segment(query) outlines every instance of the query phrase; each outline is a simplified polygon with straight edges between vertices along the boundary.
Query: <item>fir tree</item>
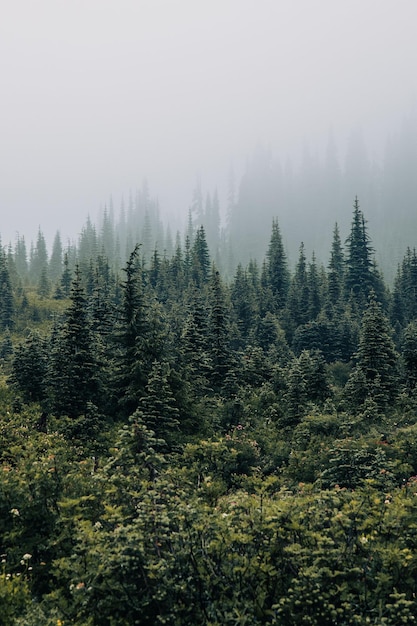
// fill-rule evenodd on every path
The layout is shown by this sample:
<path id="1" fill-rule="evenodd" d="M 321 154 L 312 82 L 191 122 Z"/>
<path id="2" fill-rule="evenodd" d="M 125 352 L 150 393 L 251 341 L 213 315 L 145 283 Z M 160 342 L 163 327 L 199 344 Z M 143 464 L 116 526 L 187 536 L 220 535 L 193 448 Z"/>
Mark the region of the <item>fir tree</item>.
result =
<path id="1" fill-rule="evenodd" d="M 114 392 L 123 415 L 128 416 L 134 413 L 138 406 L 139 399 L 143 394 L 147 381 L 148 373 L 144 361 L 146 336 L 148 332 L 147 305 L 144 294 L 143 271 L 139 258 L 140 245 L 136 245 L 128 260 L 124 269 L 125 279 L 122 285 L 122 300 L 120 308 L 118 324 L 115 335 L 116 349 L 114 368 Z"/>
<path id="2" fill-rule="evenodd" d="M 267 269 L 268 281 L 273 297 L 276 310 L 280 310 L 285 306 L 289 287 L 290 279 L 285 252 L 283 245 L 277 218 L 272 221 L 272 231 L 267 254 Z"/>
<path id="3" fill-rule="evenodd" d="M 173 442 L 173 436 L 179 427 L 179 411 L 176 405 L 176 401 L 169 382 L 170 370 L 168 363 L 159 361 L 155 361 L 152 365 L 144 395 L 139 401 L 138 409 L 136 415 L 141 418 L 143 422 L 149 430 L 153 431 L 158 439 L 163 440 L 166 444 L 161 446 L 171 448 Z"/>
<path id="4" fill-rule="evenodd" d="M 209 294 L 210 300 L 209 331 L 209 345 L 212 368 L 211 379 L 215 390 L 220 390 L 225 380 L 231 364 L 231 356 L 229 340 L 229 312 L 226 300 L 226 296 L 219 272 L 213 267 L 210 283 L 210 290 Z"/>
<path id="5" fill-rule="evenodd" d="M 406 386 L 409 391 L 414 391 L 417 386 L 417 321 L 415 320 L 408 325 L 404 331 L 404 334 L 402 342 L 402 357 L 404 365 Z"/>
<path id="6" fill-rule="evenodd" d="M 15 322 L 15 310 L 14 299 L 7 260 L 4 252 L 0 247 L 0 329 L 3 330 L 7 329 L 12 330 Z"/>
<path id="7" fill-rule="evenodd" d="M 77 265 L 71 291 L 71 303 L 66 313 L 65 319 L 61 327 L 52 341 L 48 375 L 48 387 L 51 412 L 57 415 L 65 415 L 74 418 L 84 414 L 89 403 L 97 404 L 105 399 L 100 394 L 99 374 L 94 339 L 88 314 L 86 297 L 81 282 L 81 275 Z"/>
<path id="8" fill-rule="evenodd" d="M 205 231 L 203 226 L 197 229 L 194 243 L 191 250 L 191 275 L 197 287 L 201 287 L 208 282 L 210 267 L 210 256 L 208 246 L 206 240 Z"/>
<path id="9" fill-rule="evenodd" d="M 49 278 L 54 284 L 61 277 L 63 268 L 63 252 L 61 238 L 58 230 L 54 238 L 51 255 L 49 262 L 48 275 L 49 273 Z"/>
<path id="10" fill-rule="evenodd" d="M 72 277 L 72 273 L 69 267 L 69 259 L 67 251 L 64 255 L 64 259 L 63 263 L 64 267 L 60 281 L 59 290 L 57 288 L 56 296 L 59 300 L 61 297 L 65 298 L 69 298 L 71 289 Z"/>
<path id="11" fill-rule="evenodd" d="M 366 310 L 363 315 L 358 350 L 356 354 L 356 364 L 353 374 L 354 385 L 350 384 L 348 389 L 351 396 L 356 393 L 358 398 L 365 397 L 374 400 L 381 409 L 387 406 L 395 397 L 398 391 L 397 387 L 398 379 L 398 357 L 392 337 L 392 330 L 386 317 L 383 313 L 381 306 L 377 301 L 375 293 L 371 292 Z"/>
<path id="12" fill-rule="evenodd" d="M 334 229 L 328 276 L 328 300 L 331 305 L 336 306 L 340 301 L 343 294 L 344 272 L 344 256 L 337 222 Z"/>
<path id="13" fill-rule="evenodd" d="M 36 284 L 39 280 L 43 269 L 48 267 L 48 256 L 45 238 L 43 234 L 40 229 L 39 229 L 35 248 L 32 248 L 32 252 L 30 260 L 30 276 L 33 283 Z"/>
<path id="14" fill-rule="evenodd" d="M 373 289 L 382 302 L 384 295 L 384 291 L 382 282 L 377 271 L 372 257 L 373 249 L 371 246 L 365 219 L 362 212 L 359 207 L 359 203 L 357 198 L 355 198 L 353 217 L 351 227 L 351 231 L 346 243 L 347 248 L 345 276 L 345 293 L 347 297 L 352 296 L 361 311 L 366 306 L 367 298 Z"/>
<path id="15" fill-rule="evenodd" d="M 32 332 L 25 341 L 16 347 L 12 364 L 12 373 L 10 379 L 11 384 L 18 389 L 22 396 L 24 402 L 41 402 L 45 400 L 46 394 L 46 381 L 48 357 L 46 341 L 37 332 Z"/>

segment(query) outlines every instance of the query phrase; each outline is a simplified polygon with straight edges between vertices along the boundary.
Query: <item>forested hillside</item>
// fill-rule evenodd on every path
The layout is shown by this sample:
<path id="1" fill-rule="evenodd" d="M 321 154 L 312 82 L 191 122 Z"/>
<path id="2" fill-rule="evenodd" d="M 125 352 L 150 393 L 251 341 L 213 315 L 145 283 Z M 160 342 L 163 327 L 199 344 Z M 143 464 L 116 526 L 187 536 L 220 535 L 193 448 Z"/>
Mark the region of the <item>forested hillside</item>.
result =
<path id="1" fill-rule="evenodd" d="M 209 626 L 415 624 L 417 615 L 417 253 L 406 248 L 392 284 L 386 282 L 375 260 L 370 226 L 356 198 L 347 232 L 329 223 L 327 263 L 323 263 L 300 242 L 296 266 L 289 263 L 280 222 L 273 217 L 263 262 L 238 263 L 230 277 L 233 262 L 219 242 L 216 197 L 207 204 L 214 228 L 190 221 L 183 243 L 159 223 L 157 210 L 146 212 L 142 226 L 133 228 L 133 206 L 117 226 L 109 209 L 99 233 L 89 219 L 77 243 L 64 246 L 58 233 L 49 256 L 41 229 L 29 255 L 23 238 L 0 252 L 0 370 L 0 549 L 3 567 L 0 579 L 0 625 L 62 626 L 201 625 Z M 161 246 L 149 235 L 159 229 Z"/>

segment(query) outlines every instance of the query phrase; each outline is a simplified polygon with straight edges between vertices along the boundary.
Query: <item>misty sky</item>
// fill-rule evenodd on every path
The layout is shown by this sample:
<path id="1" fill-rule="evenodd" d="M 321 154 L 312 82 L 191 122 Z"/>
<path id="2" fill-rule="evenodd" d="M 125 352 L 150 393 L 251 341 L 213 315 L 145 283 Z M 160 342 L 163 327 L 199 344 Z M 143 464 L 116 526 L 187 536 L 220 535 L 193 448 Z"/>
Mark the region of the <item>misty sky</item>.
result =
<path id="1" fill-rule="evenodd" d="M 294 157 L 307 142 L 313 151 L 322 149 L 332 128 L 342 158 L 347 136 L 360 127 L 373 150 L 378 151 L 390 130 L 395 130 L 416 101 L 417 0 L 178 0 L 3 0 L 0 27 L 0 177 L 1 234 L 3 243 L 14 241 L 17 232 L 35 240 L 39 224 L 49 239 L 59 227 L 64 240 L 76 236 L 89 213 L 93 220 L 112 194 L 117 209 L 122 195 L 139 187 L 146 176 L 152 196 L 159 196 L 162 211 L 186 214 L 198 176 L 205 191 L 226 189 L 231 165 L 239 178 L 246 158 L 258 143 L 269 144 L 277 158 Z"/>

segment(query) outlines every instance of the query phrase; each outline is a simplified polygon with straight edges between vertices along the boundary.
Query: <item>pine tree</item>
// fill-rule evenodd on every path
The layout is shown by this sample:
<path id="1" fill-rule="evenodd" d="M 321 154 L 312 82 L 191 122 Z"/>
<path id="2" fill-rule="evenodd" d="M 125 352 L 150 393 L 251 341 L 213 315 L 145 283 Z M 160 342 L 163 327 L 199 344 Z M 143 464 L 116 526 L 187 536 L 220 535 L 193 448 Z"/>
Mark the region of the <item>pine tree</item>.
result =
<path id="1" fill-rule="evenodd" d="M 408 390 L 413 391 L 416 389 L 417 385 L 417 321 L 415 320 L 408 325 L 404 331 L 404 334 L 402 342 L 402 357 L 404 365 L 406 386 Z"/>
<path id="2" fill-rule="evenodd" d="M 63 252 L 60 234 L 58 230 L 54 238 L 51 255 L 49 262 L 48 275 L 49 273 L 49 278 L 54 284 L 61 277 L 63 268 Z"/>
<path id="3" fill-rule="evenodd" d="M 148 304 L 145 299 L 143 269 L 140 263 L 139 254 L 140 246 L 136 245 L 123 269 L 125 273 L 125 279 L 122 285 L 122 300 L 120 308 L 118 324 L 115 335 L 116 352 L 115 357 L 113 386 L 115 396 L 122 414 L 126 417 L 134 413 L 138 406 L 139 399 L 143 395 L 147 381 L 149 370 L 147 371 L 144 363 L 146 339 L 149 330 L 147 315 Z"/>
<path id="4" fill-rule="evenodd" d="M 355 199 L 351 231 L 346 243 L 347 248 L 345 276 L 345 293 L 346 297 L 353 297 L 360 310 L 365 308 L 368 297 L 372 290 L 377 294 L 378 298 L 382 301 L 384 294 L 382 282 L 376 269 L 375 264 L 372 258 L 373 249 L 371 246 L 365 219 L 362 212 L 359 207 L 359 203 L 357 197 Z"/>
<path id="5" fill-rule="evenodd" d="M 197 229 L 194 243 L 191 250 L 191 275 L 197 287 L 201 287 L 208 282 L 210 267 L 210 256 L 205 233 L 204 227 L 202 226 Z"/>
<path id="6" fill-rule="evenodd" d="M 48 359 L 46 342 L 38 333 L 32 332 L 23 343 L 17 346 L 14 355 L 12 365 L 12 373 L 10 379 L 11 384 L 18 389 L 22 396 L 24 402 L 41 402 L 45 400 L 46 394 L 46 386 L 47 364 Z"/>
<path id="7" fill-rule="evenodd" d="M 288 296 L 287 307 L 290 323 L 294 329 L 301 324 L 305 324 L 309 319 L 309 290 L 306 259 L 304 243 L 301 243 L 299 251 L 299 258 L 295 269 L 295 273 L 292 279 Z"/>
<path id="8" fill-rule="evenodd" d="M 208 381 L 211 371 L 211 365 L 209 353 L 209 322 L 207 314 L 207 303 L 199 290 L 195 289 L 190 298 L 188 304 L 188 313 L 184 321 L 181 337 L 181 345 L 182 365 L 185 377 L 193 386 L 198 394 L 206 393 L 208 386 Z"/>
<path id="9" fill-rule="evenodd" d="M 398 373 L 398 357 L 392 337 L 392 332 L 388 320 L 382 311 L 381 305 L 377 301 L 375 293 L 371 292 L 368 301 L 368 305 L 363 315 L 358 350 L 356 354 L 356 365 L 352 375 L 356 381 L 362 381 L 362 389 L 358 382 L 354 385 L 350 384 L 348 388 L 350 392 L 356 393 L 359 398 L 364 396 L 375 401 L 381 409 L 387 406 L 395 397 L 397 393 Z"/>
<path id="10" fill-rule="evenodd" d="M 47 267 L 45 265 L 41 271 L 41 272 L 37 287 L 37 291 L 38 295 L 42 298 L 47 298 L 49 295 L 51 287 L 48 275 Z"/>
<path id="11" fill-rule="evenodd" d="M 15 323 L 15 310 L 14 299 L 7 260 L 5 252 L 0 247 L 0 330 L 4 330 L 7 329 L 12 330 Z"/>
<path id="12" fill-rule="evenodd" d="M 214 390 L 220 390 L 225 380 L 231 365 L 231 354 L 229 340 L 229 311 L 226 299 L 225 291 L 218 271 L 213 267 L 211 276 L 209 296 L 210 300 L 209 329 L 209 348 L 212 367 L 211 378 Z"/>
<path id="13" fill-rule="evenodd" d="M 340 301 L 343 294 L 344 272 L 344 256 L 337 222 L 334 228 L 330 262 L 329 261 L 328 284 L 328 300 L 331 305 L 336 306 Z"/>
<path id="14" fill-rule="evenodd" d="M 272 221 L 272 231 L 267 254 L 267 273 L 269 286 L 272 292 L 275 307 L 277 311 L 282 309 L 286 303 L 290 281 L 290 277 L 287 265 L 287 262 L 277 218 Z"/>
<path id="15" fill-rule="evenodd" d="M 308 316 L 309 320 L 315 320 L 319 314 L 322 308 L 322 295 L 324 290 L 323 279 L 323 275 L 320 275 L 317 266 L 314 252 L 313 251 L 312 259 L 308 267 L 307 279 L 308 285 Z"/>
<path id="16" fill-rule="evenodd" d="M 100 394 L 99 374 L 94 339 L 88 314 L 86 297 L 82 286 L 80 270 L 77 265 L 71 291 L 71 303 L 66 313 L 65 319 L 61 327 L 52 341 L 48 375 L 48 387 L 51 412 L 57 415 L 65 415 L 74 418 L 86 413 L 88 403 L 97 404 L 105 399 Z"/>
<path id="17" fill-rule="evenodd" d="M 45 238 L 43 234 L 39 228 L 35 249 L 32 248 L 32 252 L 30 262 L 30 276 L 33 284 L 37 284 L 40 278 L 43 269 L 48 267 L 48 256 Z"/>
<path id="18" fill-rule="evenodd" d="M 69 298 L 71 289 L 72 277 L 72 273 L 69 266 L 69 260 L 67 251 L 64 255 L 64 259 L 63 263 L 64 267 L 60 281 L 59 290 L 56 295 L 57 298 L 63 297 L 64 298 Z"/>
<path id="19" fill-rule="evenodd" d="M 26 245 L 24 236 L 18 236 L 15 246 L 14 254 L 16 270 L 23 281 L 26 281 L 28 277 L 28 262 Z"/>
<path id="20" fill-rule="evenodd" d="M 179 427 L 179 411 L 176 405 L 176 401 L 169 382 L 170 370 L 168 363 L 159 361 L 155 361 L 152 365 L 144 395 L 139 401 L 138 409 L 136 414 L 143 422 L 149 430 L 153 431 L 158 439 L 162 439 L 165 443 L 162 447 L 171 447 L 173 443 L 173 436 Z"/>
<path id="21" fill-rule="evenodd" d="M 98 239 L 95 227 L 92 223 L 90 217 L 88 216 L 86 224 L 81 231 L 78 244 L 78 261 L 83 267 L 89 263 L 90 259 L 95 259 L 98 253 Z"/>
<path id="22" fill-rule="evenodd" d="M 234 314 L 241 337 L 244 342 L 247 341 L 250 330 L 254 323 L 258 308 L 256 300 L 256 296 L 253 285 L 247 272 L 243 269 L 241 264 L 239 264 L 236 271 L 234 279 L 230 289 L 231 300 Z"/>

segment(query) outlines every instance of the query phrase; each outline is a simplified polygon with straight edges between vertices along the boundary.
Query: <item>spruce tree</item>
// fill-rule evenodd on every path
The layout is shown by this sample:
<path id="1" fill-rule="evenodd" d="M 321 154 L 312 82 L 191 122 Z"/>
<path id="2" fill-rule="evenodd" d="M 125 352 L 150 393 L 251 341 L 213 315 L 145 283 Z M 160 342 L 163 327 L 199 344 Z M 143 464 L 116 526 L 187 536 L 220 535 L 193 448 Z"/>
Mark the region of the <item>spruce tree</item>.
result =
<path id="1" fill-rule="evenodd" d="M 9 270 L 5 252 L 0 247 L 0 330 L 4 330 L 7 329 L 12 330 L 15 322 L 15 309 L 13 291 L 11 283 Z"/>
<path id="2" fill-rule="evenodd" d="M 417 321 L 415 320 L 408 324 L 404 332 L 402 343 L 402 357 L 404 365 L 405 378 L 406 386 L 409 391 L 414 391 L 417 386 Z"/>
<path id="3" fill-rule="evenodd" d="M 375 292 L 371 292 L 368 300 L 368 304 L 362 318 L 358 351 L 356 355 L 356 364 L 352 376 L 356 383 L 348 386 L 351 394 L 356 393 L 358 397 L 367 397 L 375 401 L 381 409 L 387 406 L 395 397 L 398 392 L 397 386 L 398 380 L 398 357 L 392 337 L 392 331 L 389 322 L 376 298 Z"/>
<path id="4" fill-rule="evenodd" d="M 247 271 L 243 269 L 240 263 L 237 268 L 233 282 L 230 289 L 231 300 L 234 314 L 241 337 L 242 341 L 247 341 L 250 330 L 253 325 L 258 308 L 256 300 L 256 296 L 254 288 Z"/>
<path id="5" fill-rule="evenodd" d="M 16 347 L 12 363 L 12 373 L 10 379 L 10 383 L 21 393 L 22 397 L 25 402 L 44 402 L 46 395 L 46 382 L 48 355 L 47 350 L 47 344 L 44 338 L 34 331 L 25 339 L 25 341 Z"/>
<path id="6" fill-rule="evenodd" d="M 60 278 L 62 274 L 63 266 L 63 252 L 60 234 L 59 231 L 57 231 L 54 238 L 51 255 L 49 262 L 49 266 L 48 270 L 49 279 L 55 284 Z"/>
<path id="7" fill-rule="evenodd" d="M 340 301 L 343 294 L 344 270 L 344 256 L 340 237 L 339 233 L 338 224 L 336 223 L 334 228 L 332 245 L 331 250 L 331 254 L 328 271 L 328 301 L 332 306 L 336 306 Z"/>
<path id="8" fill-rule="evenodd" d="M 352 297 L 361 312 L 366 306 L 367 299 L 372 290 L 374 290 L 381 302 L 384 297 L 384 290 L 382 281 L 376 269 L 374 261 L 372 257 L 373 251 L 364 216 L 359 207 L 358 199 L 356 196 L 355 200 L 351 227 L 351 231 L 346 243 L 347 250 L 346 257 L 345 280 L 344 285 L 346 298 Z"/>
<path id="9" fill-rule="evenodd" d="M 71 291 L 71 302 L 66 314 L 63 324 L 51 341 L 51 352 L 48 371 L 48 387 L 51 412 L 57 415 L 66 415 L 74 418 L 86 413 L 88 403 L 97 404 L 105 399 L 99 394 L 102 390 L 99 383 L 99 375 L 95 343 L 88 314 L 87 303 L 84 290 L 82 286 L 80 270 L 77 265 Z"/>
<path id="10" fill-rule="evenodd" d="M 277 218 L 272 221 L 272 229 L 271 236 L 267 253 L 267 264 L 268 280 L 272 293 L 276 310 L 280 310 L 285 306 L 290 282 L 290 277 L 287 265 L 287 261 Z"/>
<path id="11" fill-rule="evenodd" d="M 170 368 L 167 362 L 154 361 L 152 365 L 148 380 L 143 397 L 139 399 L 138 409 L 136 412 L 136 416 L 140 417 L 148 429 L 154 432 L 157 438 L 166 442 L 161 447 L 171 447 L 174 441 L 174 433 L 179 429 L 179 412 L 169 380 L 170 374 Z"/>
<path id="12" fill-rule="evenodd" d="M 231 365 L 231 356 L 229 326 L 230 322 L 229 309 L 224 288 L 219 273 L 213 266 L 210 283 L 210 289 L 209 294 L 210 302 L 209 325 L 209 348 L 212 368 L 211 377 L 213 387 L 217 392 L 221 389 Z"/>
<path id="13" fill-rule="evenodd" d="M 201 287 L 208 282 L 210 267 L 210 256 L 205 233 L 204 227 L 202 226 L 197 229 L 194 243 L 191 250 L 191 275 L 197 287 Z"/>
<path id="14" fill-rule="evenodd" d="M 306 323 L 309 319 L 309 287 L 304 243 L 302 242 L 300 245 L 298 262 L 295 269 L 295 273 L 292 279 L 289 291 L 287 305 L 287 314 L 291 325 L 294 329 L 301 324 Z"/>
<path id="15" fill-rule="evenodd" d="M 32 250 L 30 261 L 30 276 L 33 284 L 36 284 L 39 280 L 43 269 L 48 267 L 48 256 L 45 238 L 43 234 L 39 228 L 37 238 L 36 245 Z"/>
<path id="16" fill-rule="evenodd" d="M 139 255 L 140 246 L 136 245 L 123 270 L 125 274 L 125 279 L 121 286 L 122 290 L 122 300 L 119 311 L 119 316 L 114 338 L 115 342 L 114 375 L 113 385 L 115 398 L 123 416 L 128 417 L 137 409 L 139 400 L 145 389 L 149 372 L 144 364 L 146 337 L 149 329 L 147 315 L 148 304 L 144 294 L 144 284 L 143 269 L 140 262 Z"/>

